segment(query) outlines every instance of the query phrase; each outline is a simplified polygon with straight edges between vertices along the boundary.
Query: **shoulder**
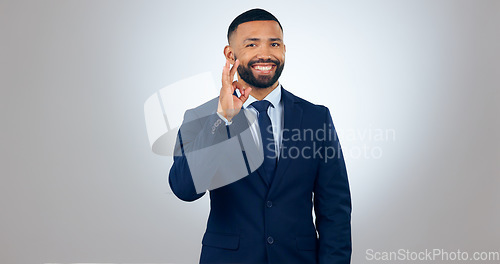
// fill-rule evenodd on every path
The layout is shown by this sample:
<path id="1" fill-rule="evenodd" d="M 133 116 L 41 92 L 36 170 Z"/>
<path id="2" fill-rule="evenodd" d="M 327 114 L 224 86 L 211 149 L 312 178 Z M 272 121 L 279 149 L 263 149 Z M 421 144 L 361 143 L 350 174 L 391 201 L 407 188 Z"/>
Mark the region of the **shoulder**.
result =
<path id="1" fill-rule="evenodd" d="M 324 114 L 329 111 L 328 107 L 319 104 L 315 104 L 309 101 L 295 95 L 287 90 L 283 88 L 282 91 L 282 98 L 287 98 L 294 103 L 294 106 L 297 106 L 301 108 L 306 113 L 320 114 Z"/>
<path id="2" fill-rule="evenodd" d="M 184 116 L 185 121 L 191 121 L 195 119 L 199 119 L 199 118 L 208 116 L 215 113 L 217 111 L 218 101 L 218 97 L 216 97 L 199 106 L 186 110 Z"/>

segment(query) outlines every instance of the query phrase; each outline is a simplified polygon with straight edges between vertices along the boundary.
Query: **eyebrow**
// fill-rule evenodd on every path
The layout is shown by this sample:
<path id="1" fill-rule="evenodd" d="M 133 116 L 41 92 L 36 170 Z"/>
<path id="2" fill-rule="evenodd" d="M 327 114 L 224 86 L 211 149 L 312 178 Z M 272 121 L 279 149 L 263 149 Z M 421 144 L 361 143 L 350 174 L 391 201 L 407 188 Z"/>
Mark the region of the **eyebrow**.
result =
<path id="1" fill-rule="evenodd" d="M 262 39 L 258 38 L 248 38 L 246 39 L 242 42 L 255 41 L 259 41 Z M 274 41 L 282 42 L 282 39 L 280 38 L 269 38 L 269 41 L 275 42 Z"/>

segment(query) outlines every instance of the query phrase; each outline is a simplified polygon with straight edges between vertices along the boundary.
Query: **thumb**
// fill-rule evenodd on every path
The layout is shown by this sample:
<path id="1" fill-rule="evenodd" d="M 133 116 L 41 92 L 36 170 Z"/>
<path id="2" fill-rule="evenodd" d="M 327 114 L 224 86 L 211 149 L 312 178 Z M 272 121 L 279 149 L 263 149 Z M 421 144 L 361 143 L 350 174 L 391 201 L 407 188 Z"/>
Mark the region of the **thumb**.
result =
<path id="1" fill-rule="evenodd" d="M 248 87 L 248 88 L 243 89 L 242 95 L 240 97 L 240 101 L 241 99 L 242 103 L 246 103 L 245 102 L 248 98 L 252 89 L 253 88 Z"/>

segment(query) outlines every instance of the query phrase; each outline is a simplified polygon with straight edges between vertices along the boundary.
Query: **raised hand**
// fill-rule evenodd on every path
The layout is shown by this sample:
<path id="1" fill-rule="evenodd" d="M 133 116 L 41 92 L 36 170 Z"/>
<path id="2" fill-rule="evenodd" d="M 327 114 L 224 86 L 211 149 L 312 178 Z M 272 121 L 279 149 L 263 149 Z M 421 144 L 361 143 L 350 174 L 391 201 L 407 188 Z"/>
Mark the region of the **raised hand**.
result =
<path id="1" fill-rule="evenodd" d="M 252 89 L 249 87 L 245 87 L 237 81 L 233 81 L 237 68 L 240 62 L 236 60 L 232 68 L 230 68 L 230 64 L 228 60 L 226 60 L 226 64 L 223 68 L 222 75 L 222 87 L 220 91 L 219 101 L 218 108 L 217 112 L 223 116 L 229 121 L 236 115 L 238 114 L 243 104 L 248 98 Z M 238 89 L 241 95 L 242 96 L 238 97 L 233 94 L 236 89 Z"/>

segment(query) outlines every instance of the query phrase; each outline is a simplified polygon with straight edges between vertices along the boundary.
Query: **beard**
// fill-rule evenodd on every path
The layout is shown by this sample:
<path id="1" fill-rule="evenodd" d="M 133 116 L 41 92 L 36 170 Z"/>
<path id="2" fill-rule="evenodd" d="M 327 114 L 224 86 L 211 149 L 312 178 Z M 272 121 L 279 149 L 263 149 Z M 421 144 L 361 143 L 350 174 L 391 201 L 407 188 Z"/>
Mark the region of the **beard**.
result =
<path id="1" fill-rule="evenodd" d="M 273 85 L 279 78 L 282 72 L 284 67 L 284 63 L 282 64 L 277 60 L 270 60 L 272 59 L 265 60 L 259 59 L 261 60 L 250 61 L 247 66 L 240 64 L 237 69 L 239 75 L 241 79 L 251 86 L 258 89 L 262 89 L 267 88 Z M 275 63 L 276 67 L 274 75 L 270 76 L 265 75 L 267 76 L 259 75 L 257 78 L 252 72 L 251 66 L 257 63 Z M 236 61 L 236 56 L 235 59 Z"/>

